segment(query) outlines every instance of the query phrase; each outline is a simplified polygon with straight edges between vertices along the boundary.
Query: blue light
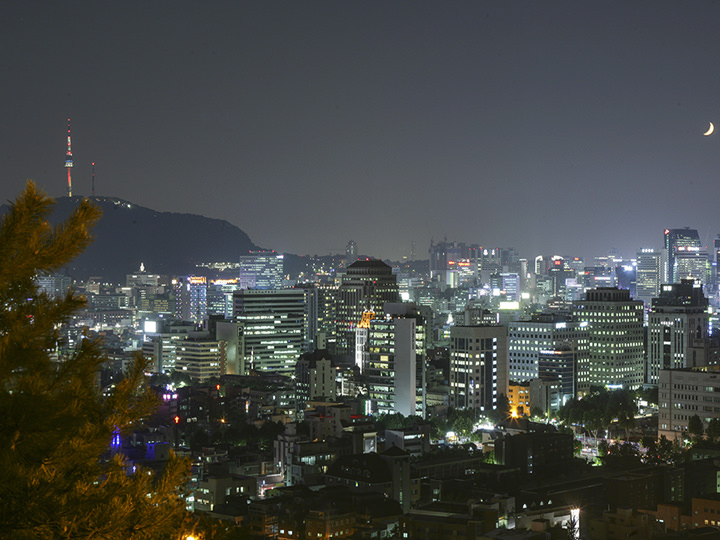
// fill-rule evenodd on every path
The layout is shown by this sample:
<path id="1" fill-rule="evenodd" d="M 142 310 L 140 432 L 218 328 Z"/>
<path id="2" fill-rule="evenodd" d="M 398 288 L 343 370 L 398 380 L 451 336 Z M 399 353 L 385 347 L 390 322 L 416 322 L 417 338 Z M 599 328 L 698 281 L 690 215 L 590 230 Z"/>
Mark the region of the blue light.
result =
<path id="1" fill-rule="evenodd" d="M 111 445 L 112 449 L 116 449 L 120 448 L 121 444 L 121 439 L 119 430 L 116 428 L 113 433 Z"/>

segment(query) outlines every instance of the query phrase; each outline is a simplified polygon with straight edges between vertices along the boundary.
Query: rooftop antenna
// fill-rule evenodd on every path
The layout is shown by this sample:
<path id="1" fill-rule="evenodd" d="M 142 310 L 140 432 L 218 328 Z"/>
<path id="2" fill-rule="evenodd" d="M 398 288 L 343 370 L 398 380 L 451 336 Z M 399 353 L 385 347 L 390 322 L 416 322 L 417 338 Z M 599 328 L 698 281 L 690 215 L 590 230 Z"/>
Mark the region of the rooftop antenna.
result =
<path id="1" fill-rule="evenodd" d="M 91 193 L 94 198 L 95 195 L 95 162 L 92 162 L 92 182 Z"/>

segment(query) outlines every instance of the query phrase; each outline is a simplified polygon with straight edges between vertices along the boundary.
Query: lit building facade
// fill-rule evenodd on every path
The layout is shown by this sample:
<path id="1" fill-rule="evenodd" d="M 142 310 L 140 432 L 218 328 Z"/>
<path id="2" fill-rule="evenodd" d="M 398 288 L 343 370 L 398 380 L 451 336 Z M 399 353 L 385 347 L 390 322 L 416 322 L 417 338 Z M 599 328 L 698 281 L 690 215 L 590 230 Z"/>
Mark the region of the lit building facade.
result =
<path id="1" fill-rule="evenodd" d="M 552 314 L 534 315 L 530 321 L 509 322 L 508 327 L 508 375 L 510 380 L 519 382 L 528 381 L 539 377 L 539 360 L 541 351 L 554 349 L 557 343 L 572 343 L 580 361 L 587 361 L 589 338 L 588 322 L 580 322 L 569 317 Z"/>
<path id="2" fill-rule="evenodd" d="M 587 290 L 585 300 L 573 302 L 573 311 L 578 320 L 588 324 L 589 343 L 587 360 L 578 364 L 578 392 L 585 393 L 593 386 L 602 386 L 612 388 L 623 387 L 629 389 L 639 388 L 643 384 L 645 361 L 643 324 L 643 302 L 631 299 L 629 291 L 610 287 Z"/>
<path id="3" fill-rule="evenodd" d="M 674 280 L 670 283 L 678 283 L 685 279 L 692 279 L 700 283 L 704 286 L 710 285 L 710 266 L 707 252 L 695 247 L 682 248 L 681 246 L 675 256 L 674 269 Z"/>
<path id="4" fill-rule="evenodd" d="M 214 377 L 218 377 L 225 374 L 225 342 L 199 338 L 189 338 L 176 343 L 176 361 L 175 370 L 185 374 L 195 381 L 203 383 Z"/>
<path id="5" fill-rule="evenodd" d="M 700 250 L 701 246 L 698 230 L 687 228 L 679 229 L 664 229 L 664 247 L 666 251 L 666 262 L 665 283 L 674 283 L 679 282 L 676 267 L 676 260 L 678 253 L 692 253 Z"/>
<path id="6" fill-rule="evenodd" d="M 211 281 L 208 286 L 207 293 L 207 311 L 209 315 L 219 315 L 229 319 L 232 315 L 233 303 L 232 298 L 235 291 L 240 289 L 239 285 L 239 281 L 236 277 L 235 279 L 219 279 Z"/>
<path id="7" fill-rule="evenodd" d="M 240 256 L 238 283 L 239 287 L 245 289 L 279 289 L 283 287 L 284 267 L 284 255 L 278 253 L 274 251 L 250 251 L 248 255 Z"/>
<path id="8" fill-rule="evenodd" d="M 184 276 L 173 281 L 176 302 L 175 309 L 175 316 L 183 320 L 190 321 L 198 325 L 202 324 L 207 316 L 207 279 L 202 276 Z"/>
<path id="9" fill-rule="evenodd" d="M 40 290 L 44 292 L 52 298 L 60 298 L 66 295 L 72 284 L 72 279 L 68 276 L 60 274 L 41 274 L 35 277 L 35 282 Z"/>
<path id="10" fill-rule="evenodd" d="M 383 304 L 400 302 L 399 288 L 396 277 L 390 266 L 379 260 L 368 259 L 357 261 L 347 267 L 345 272 L 340 278 L 336 308 L 336 321 L 337 329 L 336 354 L 341 356 L 348 355 L 353 356 L 355 351 L 355 336 L 354 331 L 360 322 L 365 311 L 371 311 L 377 313 L 383 313 Z"/>
<path id="11" fill-rule="evenodd" d="M 708 326 L 708 302 L 701 287 L 695 287 L 693 280 L 682 280 L 681 283 L 663 285 L 659 296 L 652 301 L 652 309 L 648 317 L 647 378 L 647 383 L 657 385 L 659 381 L 659 370 L 693 367 L 691 351 L 707 338 Z M 702 364 L 706 363 L 703 358 Z"/>
<path id="12" fill-rule="evenodd" d="M 425 363 L 425 327 L 422 319 L 414 309 L 413 304 L 393 304 L 384 315 L 367 320 L 367 327 L 357 329 L 359 334 L 367 336 L 362 345 L 361 363 L 362 377 L 366 381 L 372 413 L 385 414 L 401 413 L 405 416 L 423 415 L 422 396 L 423 389 L 422 384 Z"/>
<path id="13" fill-rule="evenodd" d="M 152 371 L 159 373 L 169 373 L 176 369 L 176 346 L 178 342 L 187 338 L 195 329 L 195 325 L 187 321 L 146 320 L 143 324 L 143 337 L 142 350 L 143 356 L 152 360 Z"/>
<path id="14" fill-rule="evenodd" d="M 508 393 L 507 366 L 507 329 L 500 325 L 478 325 L 476 326 L 452 326 L 450 334 L 450 398 L 451 406 L 464 409 L 474 409 L 482 414 L 497 408 L 499 395 Z"/>
<path id="15" fill-rule="evenodd" d="M 716 371 L 685 369 L 676 369 L 672 370 L 660 370 L 659 374 L 658 395 L 658 438 L 665 436 L 669 441 L 682 440 L 687 431 L 689 419 L 696 414 L 701 420 L 705 428 L 712 419 L 720 417 L 720 373 Z"/>
<path id="16" fill-rule="evenodd" d="M 290 376 L 294 374 L 296 361 L 304 350 L 307 321 L 307 308 L 306 293 L 304 289 L 281 289 L 277 290 L 240 290 L 233 293 L 233 317 L 239 326 L 239 352 L 242 356 L 240 363 L 247 370 L 271 372 Z"/>
<path id="17" fill-rule="evenodd" d="M 530 396 L 530 382 L 518 383 L 509 380 L 508 387 L 508 393 L 507 395 L 511 416 L 515 417 L 528 416 L 531 414 Z"/>
<path id="18" fill-rule="evenodd" d="M 305 353 L 299 358 L 295 367 L 296 410 L 301 415 L 304 411 L 306 402 L 319 399 L 334 401 L 338 395 L 338 370 L 331 356 L 327 350 L 317 350 L 312 353 Z"/>
<path id="19" fill-rule="evenodd" d="M 571 399 L 577 397 L 577 367 L 579 363 L 586 362 L 588 354 L 587 339 L 579 341 L 556 342 L 553 348 L 540 351 L 538 365 L 539 379 L 545 382 L 553 384 L 557 389 L 559 405 L 561 406 Z"/>
<path id="20" fill-rule="evenodd" d="M 663 270 L 662 252 L 650 248 L 644 249 L 636 253 L 636 298 L 643 301 L 646 306 L 650 306 L 652 299 L 657 297 L 660 292 L 660 287 L 662 282 Z"/>

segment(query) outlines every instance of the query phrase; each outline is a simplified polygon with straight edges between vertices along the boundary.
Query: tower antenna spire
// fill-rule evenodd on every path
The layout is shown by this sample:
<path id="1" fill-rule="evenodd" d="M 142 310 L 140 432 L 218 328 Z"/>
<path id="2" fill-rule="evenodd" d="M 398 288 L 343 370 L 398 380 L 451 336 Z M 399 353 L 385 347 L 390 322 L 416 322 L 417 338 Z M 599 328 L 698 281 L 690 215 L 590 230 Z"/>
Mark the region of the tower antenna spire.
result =
<path id="1" fill-rule="evenodd" d="M 67 149 L 66 153 L 65 166 L 67 170 L 67 192 L 69 197 L 72 197 L 72 186 L 71 171 L 74 164 L 73 159 L 71 147 L 71 140 L 70 117 L 67 120 L 68 125 L 67 130 Z"/>
<path id="2" fill-rule="evenodd" d="M 95 162 L 92 162 L 92 182 L 91 193 L 94 198 L 95 195 Z"/>

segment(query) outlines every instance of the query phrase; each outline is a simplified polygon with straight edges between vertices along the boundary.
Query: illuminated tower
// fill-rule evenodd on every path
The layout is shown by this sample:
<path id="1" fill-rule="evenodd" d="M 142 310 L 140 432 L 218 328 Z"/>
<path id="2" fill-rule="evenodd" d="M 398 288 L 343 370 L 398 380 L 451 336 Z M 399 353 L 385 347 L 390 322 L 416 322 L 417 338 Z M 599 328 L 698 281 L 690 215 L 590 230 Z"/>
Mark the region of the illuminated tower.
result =
<path id="1" fill-rule="evenodd" d="M 578 391 L 584 394 L 590 391 L 591 386 L 603 386 L 611 388 L 622 387 L 633 390 L 641 387 L 644 381 L 645 356 L 644 345 L 643 314 L 644 305 L 642 301 L 631 299 L 629 291 L 612 287 L 600 287 L 586 291 L 586 300 L 573 301 L 573 311 L 579 321 L 588 323 L 589 339 L 589 353 L 586 362 L 579 362 L 577 368 Z"/>
<path id="2" fill-rule="evenodd" d="M 701 243 L 697 229 L 686 228 L 680 229 L 665 229 L 664 234 L 664 247 L 666 251 L 666 279 L 665 283 L 678 283 L 681 277 L 688 277 L 687 275 L 683 276 L 677 275 L 682 273 L 682 269 L 678 270 L 678 259 L 686 259 L 700 256 Z M 708 280 L 702 280 L 704 284 Z"/>
<path id="3" fill-rule="evenodd" d="M 67 139 L 67 149 L 66 153 L 65 166 L 67 170 L 67 178 L 68 196 L 72 198 L 72 187 L 71 172 L 73 165 L 73 160 L 71 146 L 71 137 L 70 122 L 70 118 L 68 118 Z"/>

